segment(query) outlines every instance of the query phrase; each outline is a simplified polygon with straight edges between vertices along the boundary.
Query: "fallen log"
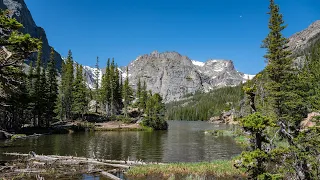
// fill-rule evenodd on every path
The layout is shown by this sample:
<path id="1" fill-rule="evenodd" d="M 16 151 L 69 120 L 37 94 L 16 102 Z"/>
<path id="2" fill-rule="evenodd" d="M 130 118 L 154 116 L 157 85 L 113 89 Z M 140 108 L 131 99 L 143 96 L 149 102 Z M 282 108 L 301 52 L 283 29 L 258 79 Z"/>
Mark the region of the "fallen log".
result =
<path id="1" fill-rule="evenodd" d="M 109 178 L 113 180 L 121 180 L 121 179 L 114 175 L 110 173 L 105 171 L 101 171 L 100 174 Z"/>
<path id="2" fill-rule="evenodd" d="M 74 160 L 90 162 L 96 163 L 117 164 L 130 165 L 125 167 L 129 167 L 131 165 L 139 165 L 158 164 L 164 164 L 162 163 L 151 163 L 153 162 L 148 163 L 141 161 L 125 161 L 113 160 L 97 159 L 81 157 L 72 156 L 68 156 L 50 155 L 43 155 L 29 154 L 11 153 L 3 153 L 4 155 L 15 156 L 21 156 L 26 157 L 33 156 L 38 158 L 36 159 L 39 159 L 43 161 L 52 161 L 61 160 L 59 161 L 66 160 Z"/>
<path id="3" fill-rule="evenodd" d="M 31 159 L 29 160 L 34 160 L 47 163 L 48 164 L 59 163 L 69 165 L 86 164 L 84 163 L 92 164 L 101 165 L 119 168 L 129 169 L 130 167 L 129 165 L 119 164 L 106 163 L 95 159 L 89 158 L 74 157 L 58 156 L 50 156 L 29 154 L 11 153 L 3 153 L 4 155 L 17 156 L 29 157 Z"/>

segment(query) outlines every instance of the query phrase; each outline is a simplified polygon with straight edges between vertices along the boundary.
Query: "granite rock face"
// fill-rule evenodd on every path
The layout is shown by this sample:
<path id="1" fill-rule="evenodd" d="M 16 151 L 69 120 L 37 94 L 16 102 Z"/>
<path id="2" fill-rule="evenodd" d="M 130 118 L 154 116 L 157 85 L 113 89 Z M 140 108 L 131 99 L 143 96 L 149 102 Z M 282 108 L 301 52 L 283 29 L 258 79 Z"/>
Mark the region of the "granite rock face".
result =
<path id="1" fill-rule="evenodd" d="M 200 73 L 197 71 L 189 58 L 178 53 L 174 52 L 158 53 L 156 50 L 149 55 L 144 55 L 139 57 L 134 61 L 130 63 L 128 67 L 129 71 L 129 79 L 131 84 L 136 88 L 139 78 L 143 82 L 145 81 L 149 90 L 150 90 L 154 93 L 160 93 L 166 101 L 170 101 L 179 99 L 183 95 L 194 92 L 202 88 L 202 81 Z"/>
<path id="2" fill-rule="evenodd" d="M 22 32 L 30 34 L 32 37 L 37 38 L 41 38 L 43 43 L 43 59 L 45 63 L 48 59 L 49 60 L 51 49 L 50 45 L 49 45 L 47 37 L 45 32 L 43 28 L 37 26 L 33 19 L 33 18 L 24 1 L 25 0 L 0 0 L 0 9 L 4 10 L 7 9 L 10 11 L 10 15 L 15 18 L 21 23 L 23 24 L 24 28 L 21 29 Z M 55 58 L 57 66 L 57 68 L 60 68 L 61 66 L 62 59 L 59 53 L 57 51 L 55 54 Z"/>
<path id="3" fill-rule="evenodd" d="M 190 60 L 187 56 L 183 56 L 176 52 L 168 52 L 160 53 L 155 51 L 151 53 L 152 54 L 140 56 L 135 60 L 130 63 L 128 67 L 129 71 L 129 79 L 131 84 L 135 89 L 139 79 L 146 82 L 148 89 L 155 93 L 160 93 L 166 102 L 178 100 L 185 95 L 199 91 L 210 91 L 210 90 L 218 87 L 233 86 L 237 85 L 247 80 L 245 74 L 236 71 L 232 61 L 228 60 L 210 60 L 205 63 Z"/>
<path id="4" fill-rule="evenodd" d="M 294 59 L 295 66 L 298 67 L 302 67 L 305 59 L 305 51 L 307 50 L 313 45 L 318 42 L 320 42 L 320 20 L 318 20 L 310 25 L 309 27 L 302 31 L 295 34 L 289 38 L 288 47 L 288 49 L 292 51 Z"/>

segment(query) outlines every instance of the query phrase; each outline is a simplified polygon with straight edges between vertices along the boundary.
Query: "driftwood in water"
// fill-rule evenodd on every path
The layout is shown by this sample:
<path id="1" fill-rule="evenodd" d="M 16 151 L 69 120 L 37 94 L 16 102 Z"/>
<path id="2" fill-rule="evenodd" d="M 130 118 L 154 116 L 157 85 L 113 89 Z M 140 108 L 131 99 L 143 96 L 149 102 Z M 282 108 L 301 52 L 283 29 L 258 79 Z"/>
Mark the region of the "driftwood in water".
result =
<path id="1" fill-rule="evenodd" d="M 47 156 L 43 155 L 28 154 L 12 153 L 3 153 L 6 155 L 15 156 L 30 157 L 30 159 L 42 162 L 46 162 L 44 163 L 49 164 L 59 163 L 65 165 L 69 165 L 86 164 L 84 163 L 91 164 L 102 165 L 107 166 L 126 169 L 130 168 L 130 166 L 122 164 L 121 161 L 101 160 L 89 158 L 76 157 L 70 156 L 55 156 L 51 155 Z M 130 162 L 130 165 L 132 165 L 137 164 L 135 165 L 141 164 L 138 162 Z M 106 163 L 108 162 L 115 162 L 113 163 Z"/>
<path id="2" fill-rule="evenodd" d="M 110 173 L 105 171 L 101 171 L 100 174 L 109 178 L 113 180 L 122 180 L 116 176 L 114 176 L 114 175 Z"/>

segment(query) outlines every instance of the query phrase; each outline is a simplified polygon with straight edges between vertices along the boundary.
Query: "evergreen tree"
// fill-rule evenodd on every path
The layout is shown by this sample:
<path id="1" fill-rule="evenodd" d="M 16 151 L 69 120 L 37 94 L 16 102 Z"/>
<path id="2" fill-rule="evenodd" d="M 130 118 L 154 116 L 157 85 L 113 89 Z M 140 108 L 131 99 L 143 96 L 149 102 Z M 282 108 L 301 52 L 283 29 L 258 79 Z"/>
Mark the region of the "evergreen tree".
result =
<path id="1" fill-rule="evenodd" d="M 120 112 L 118 112 L 121 108 L 122 110 L 123 105 L 122 100 L 122 88 L 121 81 L 123 80 L 120 80 L 120 74 L 119 69 L 116 63 L 115 70 L 114 78 L 115 84 L 115 100 L 114 98 L 115 106 L 115 112 L 118 113 Z"/>
<path id="2" fill-rule="evenodd" d="M 163 102 L 162 101 L 162 97 L 157 93 L 153 95 L 152 95 L 151 91 L 148 96 L 148 99 L 146 103 L 146 107 L 145 112 L 146 116 L 143 121 L 143 125 L 153 128 L 155 130 L 164 130 L 168 129 L 168 125 L 166 121 L 164 119 L 165 110 L 165 106 Z"/>
<path id="3" fill-rule="evenodd" d="M 101 86 L 100 95 L 101 101 L 105 107 L 105 109 L 107 116 L 109 116 L 111 93 L 111 80 L 110 63 L 110 59 L 108 59 L 107 63 L 106 72 L 103 76 L 102 78 L 102 82 Z"/>
<path id="4" fill-rule="evenodd" d="M 40 46 L 37 60 L 36 64 L 35 75 L 34 94 L 35 93 L 34 99 L 35 103 L 35 110 L 33 126 L 38 126 L 41 124 L 42 120 L 42 113 L 43 109 L 42 102 L 42 98 L 41 91 L 42 93 L 41 84 L 41 75 L 42 57 L 42 46 L 41 48 Z"/>
<path id="5" fill-rule="evenodd" d="M 39 125 L 40 127 L 49 126 L 49 124 L 47 124 L 47 120 L 46 119 L 47 115 L 46 113 L 48 110 L 48 103 L 47 105 L 48 99 L 48 86 L 46 76 L 46 69 L 44 68 L 42 68 L 42 71 L 40 77 L 40 94 L 38 94 L 38 95 L 40 99 L 40 113 L 41 121 L 39 121 Z"/>
<path id="6" fill-rule="evenodd" d="M 148 97 L 147 86 L 145 81 L 144 81 L 140 96 L 139 101 L 139 108 L 143 110 L 144 112 L 146 109 L 146 104 Z"/>
<path id="7" fill-rule="evenodd" d="M 27 117 L 25 117 L 27 107 L 25 101 L 29 99 L 27 97 L 28 95 L 27 90 L 25 86 L 26 80 L 22 67 L 24 60 L 28 58 L 33 52 L 37 52 L 41 43 L 38 39 L 33 38 L 28 34 L 24 34 L 19 31 L 23 26 L 23 25 L 13 18 L 11 18 L 9 10 L 5 11 L 0 10 L 0 22 L 2 31 L 0 37 L 0 47 L 1 51 L 0 62 L 0 106 L 0 128 L 5 130 L 10 129 L 10 130 L 19 129 L 24 122 L 25 124 Z"/>
<path id="8" fill-rule="evenodd" d="M 117 100 L 116 102 L 117 91 L 116 93 L 117 88 L 116 90 L 117 86 L 116 88 L 115 69 L 116 69 L 114 60 L 113 58 L 110 66 L 110 94 L 111 94 L 110 101 L 110 111 L 111 115 L 114 115 L 115 114 L 116 104 Z"/>
<path id="9" fill-rule="evenodd" d="M 132 100 L 133 95 L 133 91 L 129 84 L 128 68 L 127 66 L 126 73 L 126 77 L 122 90 L 123 94 L 123 98 L 124 110 L 125 117 L 128 117 L 128 107 L 130 104 Z"/>
<path id="10" fill-rule="evenodd" d="M 50 60 L 47 66 L 47 72 L 46 76 L 47 80 L 47 95 L 46 93 L 47 100 L 46 104 L 47 108 L 46 115 L 46 124 L 48 127 L 53 120 L 53 119 L 56 115 L 54 111 L 57 100 L 58 94 L 58 87 L 57 78 L 58 74 L 56 69 L 56 65 L 54 57 L 55 53 L 54 49 L 53 48 L 51 49 Z"/>
<path id="11" fill-rule="evenodd" d="M 142 90 L 141 83 L 141 79 L 139 78 L 137 86 L 136 95 L 135 93 L 136 100 L 136 104 L 140 110 L 140 99 Z"/>
<path id="12" fill-rule="evenodd" d="M 61 70 L 61 79 L 60 84 L 58 88 L 58 95 L 54 111 L 57 116 L 56 118 L 61 120 L 65 120 L 66 118 L 65 98 L 65 94 L 66 76 L 66 66 L 65 61 L 62 61 Z"/>
<path id="13" fill-rule="evenodd" d="M 74 63 L 71 50 L 69 50 L 67 59 L 65 65 L 65 72 L 64 79 L 61 80 L 65 82 L 61 82 L 63 86 L 64 100 L 65 115 L 66 119 L 71 119 L 72 117 L 72 113 L 73 96 L 73 92 L 74 71 L 74 66 L 73 68 Z"/>
<path id="14" fill-rule="evenodd" d="M 83 76 L 83 69 L 82 65 L 78 65 L 77 63 L 76 68 L 76 77 L 73 84 L 73 88 L 72 95 L 73 99 L 72 110 L 72 114 L 76 116 L 77 117 L 84 117 L 82 116 L 86 113 L 87 105 L 88 105 L 87 98 L 87 92 L 85 82 Z"/>

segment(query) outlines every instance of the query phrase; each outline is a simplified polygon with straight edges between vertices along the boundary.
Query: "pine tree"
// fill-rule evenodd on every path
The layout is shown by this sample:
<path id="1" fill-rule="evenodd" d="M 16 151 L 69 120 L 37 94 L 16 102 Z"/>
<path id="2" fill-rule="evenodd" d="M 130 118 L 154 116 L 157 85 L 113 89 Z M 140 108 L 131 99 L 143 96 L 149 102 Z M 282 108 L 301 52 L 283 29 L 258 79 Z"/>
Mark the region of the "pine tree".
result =
<path id="1" fill-rule="evenodd" d="M 65 66 L 65 72 L 64 79 L 61 80 L 66 82 L 62 82 L 64 90 L 64 101 L 65 115 L 66 119 L 72 119 L 72 110 L 73 98 L 72 94 L 73 90 L 74 72 L 74 66 L 73 68 L 74 63 L 71 50 L 69 50 L 68 55 Z"/>
<path id="2" fill-rule="evenodd" d="M 58 88 L 58 95 L 57 100 L 55 106 L 55 111 L 54 109 L 55 114 L 57 114 L 56 118 L 61 120 L 65 120 L 66 118 L 65 98 L 65 92 L 66 76 L 66 66 L 65 61 L 62 61 L 61 70 L 61 79 L 60 84 Z"/>
<path id="3" fill-rule="evenodd" d="M 124 113 L 125 117 L 128 117 L 128 107 L 130 104 L 132 100 L 133 95 L 133 91 L 130 86 L 129 83 L 128 68 L 127 66 L 126 73 L 126 78 L 122 89 L 123 95 L 124 102 L 123 100 L 124 108 Z"/>
<path id="4" fill-rule="evenodd" d="M 119 68 L 118 67 L 116 63 L 115 68 L 114 78 L 115 84 L 115 100 L 114 98 L 115 106 L 115 111 L 117 114 L 119 110 L 122 109 L 123 105 L 122 100 L 122 88 L 121 84 Z"/>
<path id="5" fill-rule="evenodd" d="M 46 124 L 47 122 L 46 118 L 47 116 L 46 112 L 48 111 L 48 103 L 47 105 L 48 99 L 48 86 L 46 76 L 46 69 L 44 68 L 42 68 L 42 71 L 40 77 L 40 91 L 38 95 L 40 100 L 40 113 L 41 121 L 39 122 L 39 126 L 42 127 L 44 127 L 45 123 L 47 127 L 50 124 Z"/>
<path id="6" fill-rule="evenodd" d="M 42 47 L 39 48 L 39 49 L 37 61 L 36 63 L 35 76 L 34 92 L 35 94 L 34 98 L 35 104 L 35 109 L 34 120 L 33 125 L 35 126 L 39 126 L 42 120 L 42 109 L 43 109 L 42 105 L 42 101 L 41 90 L 42 92 L 41 85 L 41 75 L 42 57 Z"/>
<path id="7" fill-rule="evenodd" d="M 102 78 L 102 82 L 101 86 L 100 95 L 101 101 L 105 107 L 105 110 L 108 117 L 109 115 L 110 106 L 111 92 L 111 80 L 110 63 L 110 59 L 108 59 L 107 63 L 106 72 L 103 76 Z"/>
<path id="8" fill-rule="evenodd" d="M 57 78 L 58 74 L 56 69 L 56 65 L 54 57 L 55 53 L 54 49 L 53 48 L 51 49 L 50 60 L 47 66 L 47 72 L 46 76 L 47 80 L 47 95 L 46 93 L 47 100 L 46 104 L 47 108 L 46 115 L 46 124 L 48 127 L 53 120 L 53 119 L 56 115 L 54 111 L 56 103 L 57 103 L 58 91 L 58 87 Z"/>
<path id="9" fill-rule="evenodd" d="M 83 76 L 83 69 L 82 65 L 78 65 L 77 63 L 76 68 L 76 77 L 74 81 L 73 86 L 74 87 L 72 93 L 73 100 L 72 109 L 72 114 L 76 116 L 77 117 L 84 117 L 82 116 L 86 113 L 87 105 L 88 105 L 87 98 L 87 94 L 86 87 Z"/>
<path id="10" fill-rule="evenodd" d="M 146 110 L 146 104 L 148 97 L 147 86 L 145 81 L 144 81 L 140 96 L 139 101 L 139 108 L 143 110 L 143 111 Z"/>
<path id="11" fill-rule="evenodd" d="M 140 108 L 140 100 L 142 89 L 141 85 L 141 81 L 140 78 L 139 78 L 137 86 L 137 90 L 135 95 L 136 99 L 136 104 L 138 107 L 139 110 Z"/>
<path id="12" fill-rule="evenodd" d="M 146 116 L 143 121 L 143 125 L 153 128 L 155 130 L 166 130 L 168 129 L 168 125 L 166 121 L 164 119 L 165 110 L 165 106 L 163 102 L 162 101 L 162 97 L 157 93 L 153 95 L 152 96 L 151 90 L 148 95 L 148 99 L 146 103 L 146 107 L 145 112 Z"/>
<path id="13" fill-rule="evenodd" d="M 114 115 L 115 114 L 116 104 L 116 84 L 115 73 L 115 69 L 116 69 L 114 60 L 113 58 L 110 66 L 110 95 L 111 93 L 110 102 L 110 111 L 111 115 Z"/>

